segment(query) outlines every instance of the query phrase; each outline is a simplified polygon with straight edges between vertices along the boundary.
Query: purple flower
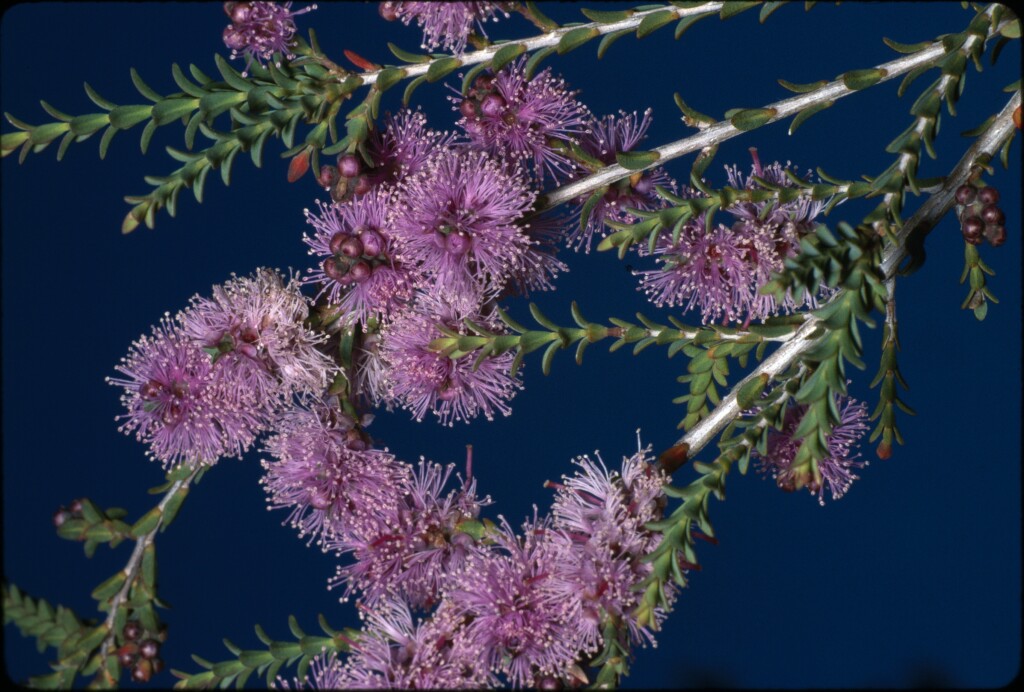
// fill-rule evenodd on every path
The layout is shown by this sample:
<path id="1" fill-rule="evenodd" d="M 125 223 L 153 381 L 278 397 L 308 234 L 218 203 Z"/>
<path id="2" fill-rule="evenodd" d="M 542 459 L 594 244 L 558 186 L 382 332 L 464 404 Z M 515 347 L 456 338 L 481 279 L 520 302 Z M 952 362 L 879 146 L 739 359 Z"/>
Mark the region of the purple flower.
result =
<path id="1" fill-rule="evenodd" d="M 629 631 L 634 642 L 654 642 L 653 635 L 646 629 L 640 627 L 633 615 L 641 594 L 633 589 L 651 573 L 651 564 L 641 560 L 657 546 L 660 537 L 644 528 L 646 523 L 660 519 L 665 501 L 662 488 L 667 479 L 650 461 L 649 448 L 623 459 L 621 472 L 609 472 L 598 454 L 596 462 L 585 456 L 574 460 L 579 469 L 573 477 L 563 476 L 564 484 L 547 484 L 559 490 L 552 507 L 555 528 L 562 530 L 553 534 L 552 539 L 556 546 L 553 587 L 563 598 L 579 600 L 581 614 L 575 635 L 582 649 L 591 652 L 601 649 L 604 616 L 614 617 Z"/>
<path id="2" fill-rule="evenodd" d="M 470 554 L 464 569 L 455 577 L 446 597 L 454 611 L 469 620 L 456 646 L 457 650 L 468 649 L 476 652 L 494 672 L 507 675 L 513 687 L 530 685 L 538 675 L 560 675 L 573 663 L 577 653 L 572 635 L 574 620 L 579 617 L 575 601 L 561 597 L 552 587 L 556 557 L 554 544 L 550 540 L 551 522 L 535 519 L 524 524 L 522 537 L 517 536 L 502 517 L 499 529 L 489 534 L 496 544 L 492 551 Z"/>
<path id="3" fill-rule="evenodd" d="M 396 207 L 391 228 L 403 257 L 417 266 L 420 272 L 457 292 L 470 292 L 474 283 L 497 291 L 521 265 L 523 253 L 531 246 L 531 239 L 516 223 L 533 205 L 535 194 L 516 172 L 506 172 L 500 163 L 483 152 L 448 150 L 430 160 L 422 170 L 400 183 L 394 203 Z"/>
<path id="4" fill-rule="evenodd" d="M 439 47 L 459 54 L 465 49 L 467 41 L 475 25 L 479 25 L 483 33 L 483 23 L 490 19 L 497 21 L 497 15 L 501 13 L 508 17 L 507 6 L 511 4 L 507 2 L 473 1 L 469 2 L 381 2 L 379 14 L 389 22 L 399 18 L 407 27 L 414 19 L 424 32 L 423 48 L 433 50 Z"/>
<path id="5" fill-rule="evenodd" d="M 264 451 L 272 455 L 276 461 L 261 460 L 266 475 L 260 481 L 269 495 L 270 509 L 291 509 L 285 522 L 298 529 L 300 538 L 305 536 L 322 546 L 326 538 L 359 530 L 371 530 L 393 513 L 409 480 L 409 469 L 386 451 L 370 449 L 350 418 L 336 408 L 320 402 L 311 402 L 308 408 L 297 406 L 283 413 L 276 423 L 275 434 L 266 441 Z"/>
<path id="6" fill-rule="evenodd" d="M 346 688 L 348 682 L 343 664 L 334 651 L 325 651 L 311 659 L 309 667 L 309 674 L 302 680 L 294 679 L 291 687 L 286 680 L 278 676 L 275 683 L 270 684 L 271 689 L 279 688 L 286 690 L 290 689 L 301 690 L 305 689 L 334 690 Z"/>
<path id="7" fill-rule="evenodd" d="M 659 237 L 655 252 L 661 265 L 660 269 L 641 271 L 641 288 L 657 306 L 685 306 L 684 310 L 699 309 L 704 323 L 722 318 L 723 322 L 741 319 L 749 310 L 755 283 L 755 269 L 748 260 L 747 244 L 751 238 L 720 225 L 707 232 L 702 216 L 684 224 L 678 242 L 673 242 L 671 232 L 667 230 Z"/>
<path id="8" fill-rule="evenodd" d="M 188 308 L 179 315 L 182 330 L 207 350 L 220 367 L 231 370 L 240 392 L 251 391 L 269 412 L 296 393 L 320 394 L 326 387 L 336 368 L 330 358 L 317 349 L 325 337 L 306 328 L 302 323 L 308 315 L 309 301 L 300 293 L 298 280 L 292 279 L 286 284 L 282 276 L 272 269 L 260 269 L 251 277 L 234 277 L 223 285 L 214 286 L 211 299 L 195 295 Z"/>
<path id="9" fill-rule="evenodd" d="M 475 479 L 464 479 L 460 488 L 445 493 L 444 488 L 452 473 L 452 465 L 445 467 L 421 459 L 416 472 L 409 481 L 401 485 L 402 495 L 381 522 L 356 526 L 353 531 L 338 534 L 328 545 L 341 554 L 351 554 L 355 562 L 338 567 L 336 575 L 330 582 L 330 588 L 345 585 L 344 599 L 361 590 L 363 601 L 372 606 L 384 599 L 401 599 L 415 607 L 431 608 L 454 573 L 464 564 L 468 556 L 478 550 L 474 538 L 460 529 L 461 522 L 476 519 L 482 506 L 490 503 L 490 498 L 477 498 Z"/>
<path id="10" fill-rule="evenodd" d="M 592 209 L 582 227 L 576 227 L 569 238 L 570 244 L 575 243 L 577 250 L 583 247 L 588 253 L 594 233 L 604 233 L 606 221 L 627 224 L 638 222 L 638 218 L 626 210 L 631 208 L 646 211 L 664 206 L 664 200 L 657 194 L 656 187 L 662 187 L 674 192 L 677 185 L 660 166 L 643 172 L 638 172 L 611 185 Z M 617 120 L 613 114 L 589 122 L 587 133 L 580 139 L 580 146 L 585 152 L 605 165 L 616 164 L 616 154 L 631 151 L 644 139 L 651 122 L 651 110 L 647 109 L 641 119 L 635 111 L 631 115 L 621 111 Z M 576 200 L 580 212 L 589 195 Z"/>
<path id="11" fill-rule="evenodd" d="M 453 637 L 463 622 L 448 609 L 441 608 L 428 620 L 414 623 L 411 611 L 404 602 L 389 600 L 380 603 L 372 609 L 364 609 L 367 624 L 352 647 L 352 651 L 339 679 L 340 687 L 362 689 L 447 689 L 492 687 L 497 683 L 477 657 L 458 656 L 452 645 Z"/>
<path id="12" fill-rule="evenodd" d="M 556 258 L 557 253 L 565 234 L 565 227 L 569 221 L 566 217 L 547 213 L 529 216 L 520 224 L 532 244 L 523 254 L 521 263 L 512 274 L 502 295 L 528 295 L 532 291 L 545 291 L 554 289 L 554 281 L 560 272 L 567 272 L 569 267 Z"/>
<path id="13" fill-rule="evenodd" d="M 319 215 L 305 210 L 307 221 L 315 231 L 312 237 L 304 235 L 303 240 L 310 248 L 310 254 L 320 258 L 317 266 L 310 270 L 305 282 L 321 284 L 320 293 L 342 308 L 344 323 L 359 322 L 365 324 L 372 317 L 386 319 L 403 307 L 411 297 L 414 280 L 413 272 L 400 258 L 388 228 L 388 214 L 393 201 L 388 191 L 378 188 L 363 196 L 340 205 L 319 203 Z"/>
<path id="14" fill-rule="evenodd" d="M 426 116 L 418 110 L 401 109 L 395 116 L 388 114 L 385 119 L 385 127 L 382 131 L 374 130 L 370 137 L 368 149 L 376 167 L 367 173 L 372 183 L 393 185 L 422 169 L 432 155 L 452 145 L 455 139 L 455 134 L 432 130 L 427 125 Z"/>
<path id="15" fill-rule="evenodd" d="M 851 469 L 866 467 L 868 462 L 859 460 L 860 454 L 851 456 L 851 451 L 868 429 L 866 404 L 845 395 L 836 395 L 836 407 L 840 414 L 839 422 L 828 436 L 828 454 L 809 468 L 794 468 L 793 464 L 801 441 L 792 436 L 807 410 L 806 406 L 792 406 L 786 411 L 781 431 L 771 431 L 768 438 L 766 454 L 759 454 L 759 470 L 765 474 L 770 474 L 780 488 L 790 491 L 806 486 L 812 495 L 817 495 L 820 504 L 824 505 L 823 483 L 831 491 L 833 500 L 839 500 L 859 477 Z"/>
<path id="16" fill-rule="evenodd" d="M 585 106 L 575 99 L 577 93 L 568 90 L 563 79 L 553 77 L 549 68 L 529 78 L 525 74 L 526 55 L 494 74 L 484 74 L 478 77 L 466 97 L 458 96 L 451 99 L 463 117 L 457 123 L 466 130 L 472 144 L 500 158 L 532 159 L 537 178 L 542 181 L 545 170 L 555 177 L 569 178 L 573 169 L 572 161 L 557 147 L 566 145 L 585 132 L 589 113 Z"/>
<path id="17" fill-rule="evenodd" d="M 247 59 L 244 77 L 254 61 L 261 64 L 272 59 L 274 53 L 280 53 L 290 60 L 295 57 L 290 50 L 296 31 L 294 17 L 316 9 L 315 5 L 296 11 L 291 11 L 292 1 L 281 4 L 274 2 L 252 1 L 254 2 L 224 2 L 224 9 L 232 21 L 223 32 L 224 43 L 231 51 L 232 60 L 244 54 Z"/>
<path id="18" fill-rule="evenodd" d="M 491 421 L 497 411 L 506 416 L 512 412 L 508 402 L 523 385 L 509 373 L 513 356 L 511 352 L 484 357 L 478 364 L 474 354 L 452 357 L 432 350 L 429 346 L 435 339 L 447 336 L 442 329 L 464 334 L 468 331 L 463 322 L 467 318 L 493 332 L 505 333 L 503 325 L 493 317 L 481 314 L 477 301 L 470 296 L 451 295 L 440 287 L 429 294 L 421 294 L 414 309 L 404 314 L 382 329 L 381 357 L 390 365 L 390 394 L 419 421 L 429 409 L 433 411 L 445 426 L 460 420 L 468 421 L 481 414 Z"/>
<path id="19" fill-rule="evenodd" d="M 124 389 L 121 400 L 128 412 L 116 419 L 125 421 L 118 429 L 128 434 L 133 433 L 139 441 L 151 445 L 147 455 L 160 461 L 167 468 L 184 463 L 193 466 L 215 463 L 222 456 L 242 456 L 265 423 L 265 413 L 260 402 L 234 378 L 234 372 L 216 365 L 197 343 L 185 334 L 166 315 L 148 336 L 144 335 L 134 342 L 128 354 L 116 368 L 125 378 L 107 378 L 108 382 Z"/>
<path id="20" fill-rule="evenodd" d="M 814 308 L 818 307 L 818 297 L 807 292 L 799 304 L 788 294 L 779 306 L 774 296 L 762 294 L 757 290 L 769 282 L 772 274 L 784 270 L 784 260 L 797 254 L 801 238 L 814 230 L 816 218 L 824 208 L 825 202 L 802 196 L 791 202 L 781 203 L 774 199 L 758 202 L 740 201 L 725 210 L 738 220 L 732 225 L 733 231 L 745 238 L 749 261 L 754 268 L 754 287 L 748 319 L 763 319 L 781 311 L 790 312 L 804 305 Z M 796 184 L 787 176 L 788 164 L 784 167 L 777 162 L 762 168 L 756 149 L 750 148 L 754 162 L 750 177 L 744 177 L 737 167 L 726 167 L 730 185 L 737 189 L 765 189 L 755 180 L 755 176 L 774 186 L 794 188 Z M 825 286 L 818 293 L 824 298 L 832 293 Z"/>
<path id="21" fill-rule="evenodd" d="M 381 355 L 380 350 L 381 337 L 378 331 L 374 330 L 363 334 L 356 350 L 355 367 L 355 390 L 362 399 L 370 406 L 384 406 L 389 412 L 393 410 L 396 401 L 391 392 L 391 386 L 388 365 Z"/>

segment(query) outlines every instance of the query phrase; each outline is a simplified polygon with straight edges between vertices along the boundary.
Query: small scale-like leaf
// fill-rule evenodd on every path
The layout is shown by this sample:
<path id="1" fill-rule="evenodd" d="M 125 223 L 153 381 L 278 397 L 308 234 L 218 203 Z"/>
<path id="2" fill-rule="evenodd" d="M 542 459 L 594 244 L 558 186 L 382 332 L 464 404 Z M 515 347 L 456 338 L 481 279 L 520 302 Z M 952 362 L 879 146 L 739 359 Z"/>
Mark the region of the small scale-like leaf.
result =
<path id="1" fill-rule="evenodd" d="M 629 152 L 621 152 L 616 154 L 616 161 L 623 167 L 627 169 L 636 171 L 648 168 L 660 159 L 660 154 L 656 151 L 631 151 Z"/>
<path id="2" fill-rule="evenodd" d="M 495 54 L 491 61 L 492 70 L 498 71 L 513 60 L 523 54 L 526 50 L 526 45 L 521 43 L 515 43 L 502 46 Z"/>
<path id="3" fill-rule="evenodd" d="M 462 64 L 461 58 L 453 57 L 446 57 L 435 60 L 430 66 L 425 76 L 427 81 L 432 83 L 438 81 L 459 68 Z"/>
<path id="4" fill-rule="evenodd" d="M 557 45 L 557 52 L 560 54 L 565 54 L 579 47 L 600 34 L 596 27 L 579 27 L 570 30 L 563 35 Z"/>
<path id="5" fill-rule="evenodd" d="M 375 84 L 376 88 L 381 92 L 385 91 L 398 83 L 405 77 L 406 71 L 404 68 L 387 68 L 379 71 Z"/>
<path id="6" fill-rule="evenodd" d="M 813 105 L 800 111 L 794 118 L 789 128 L 788 132 L 791 136 L 797 129 L 802 124 L 813 115 L 834 105 L 834 101 L 828 100 Z"/>
<path id="7" fill-rule="evenodd" d="M 641 21 L 636 32 L 637 38 L 643 38 L 649 35 L 658 29 L 676 20 L 678 16 L 675 11 L 666 8 L 665 10 L 654 12 L 645 16 Z"/>
<path id="8" fill-rule="evenodd" d="M 778 112 L 773 108 L 757 108 L 753 109 L 742 109 L 728 117 L 733 126 L 742 131 L 748 131 L 759 128 L 772 120 Z"/>
<path id="9" fill-rule="evenodd" d="M 884 68 L 871 68 L 867 69 L 852 70 L 845 73 L 840 77 L 846 87 L 852 90 L 860 90 L 877 84 L 884 77 L 889 74 Z"/>

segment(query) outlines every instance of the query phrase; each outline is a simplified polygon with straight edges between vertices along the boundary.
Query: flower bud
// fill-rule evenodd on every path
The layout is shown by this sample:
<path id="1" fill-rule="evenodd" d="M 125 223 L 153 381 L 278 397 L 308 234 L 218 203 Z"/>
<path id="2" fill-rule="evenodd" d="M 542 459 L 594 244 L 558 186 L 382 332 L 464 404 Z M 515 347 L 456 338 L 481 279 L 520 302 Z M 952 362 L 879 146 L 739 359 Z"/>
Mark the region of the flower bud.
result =
<path id="1" fill-rule="evenodd" d="M 117 660 L 122 667 L 127 668 L 133 665 L 137 658 L 137 646 L 133 643 L 129 643 L 124 645 L 117 650 Z"/>
<path id="2" fill-rule="evenodd" d="M 67 520 L 71 518 L 71 515 L 63 506 L 52 515 L 52 522 L 55 528 L 60 528 Z"/>
<path id="3" fill-rule="evenodd" d="M 986 186 L 979 191 L 978 197 L 982 204 L 987 205 L 996 204 L 999 200 L 1000 197 L 997 189 L 990 186 Z"/>
<path id="4" fill-rule="evenodd" d="M 364 282 L 370 278 L 372 271 L 371 267 L 365 261 L 359 261 L 350 268 L 349 273 L 354 281 L 358 283 Z"/>
<path id="5" fill-rule="evenodd" d="M 468 119 L 476 117 L 477 111 L 476 103 L 470 99 L 464 99 L 459 106 L 459 110 L 462 115 Z"/>
<path id="6" fill-rule="evenodd" d="M 143 629 L 140 623 L 136 620 L 131 620 L 126 622 L 123 628 L 122 633 L 126 640 L 133 641 L 137 639 L 142 635 Z"/>
<path id="7" fill-rule="evenodd" d="M 961 205 L 967 205 L 972 203 L 976 199 L 977 192 L 973 185 L 965 184 L 956 189 L 955 196 L 957 203 Z"/>
<path id="8" fill-rule="evenodd" d="M 984 207 L 981 213 L 982 220 L 987 224 L 996 225 L 1002 225 L 1005 221 L 1005 215 L 1001 209 L 993 204 Z"/>
<path id="9" fill-rule="evenodd" d="M 350 236 L 343 241 L 340 246 L 340 250 L 343 255 L 350 258 L 356 258 L 362 256 L 364 251 L 363 243 L 358 238 Z"/>
<path id="10" fill-rule="evenodd" d="M 348 178 L 354 178 L 362 171 L 362 165 L 359 159 L 355 155 L 347 154 L 338 158 L 338 169 L 341 175 Z"/>
<path id="11" fill-rule="evenodd" d="M 368 229 L 363 231 L 359 235 L 359 239 L 363 246 L 363 250 L 366 256 L 373 257 L 379 256 L 383 253 L 384 247 L 383 237 L 377 232 L 373 230 Z"/>
<path id="12" fill-rule="evenodd" d="M 1001 225 L 992 226 L 986 227 L 985 235 L 993 247 L 998 247 L 1005 243 L 1006 237 L 1005 227 Z"/>
<path id="13" fill-rule="evenodd" d="M 364 175 L 360 175 L 356 180 L 355 186 L 353 190 L 354 194 L 359 195 L 366 194 L 372 188 L 372 184 L 368 177 Z"/>
<path id="14" fill-rule="evenodd" d="M 462 231 L 447 234 L 445 248 L 450 255 L 461 256 L 465 254 L 469 251 L 472 244 L 472 239 L 469 235 Z"/>
<path id="15" fill-rule="evenodd" d="M 231 21 L 237 24 L 245 23 L 251 17 L 251 8 L 249 2 L 235 2 L 231 8 L 229 14 Z"/>
<path id="16" fill-rule="evenodd" d="M 333 280 L 341 282 L 347 273 L 340 267 L 338 263 L 333 257 L 328 257 L 322 263 L 322 270 L 327 277 Z"/>
<path id="17" fill-rule="evenodd" d="M 135 682 L 144 683 L 149 681 L 152 675 L 153 669 L 152 664 L 147 660 L 140 660 L 132 670 L 131 677 Z"/>
<path id="18" fill-rule="evenodd" d="M 502 113 L 506 105 L 505 99 L 500 95 L 496 93 L 491 93 L 484 98 L 480 104 L 480 110 L 483 115 L 490 117 L 496 117 Z"/>
<path id="19" fill-rule="evenodd" d="M 233 25 L 228 25 L 224 30 L 222 37 L 223 41 L 227 48 L 233 51 L 243 51 L 247 44 L 244 34 Z"/>
<path id="20" fill-rule="evenodd" d="M 159 652 L 159 645 L 154 639 L 146 639 L 139 644 L 139 652 L 142 657 L 146 659 L 151 659 L 156 657 Z"/>
<path id="21" fill-rule="evenodd" d="M 328 189 L 333 187 L 337 181 L 339 174 L 338 170 L 335 166 L 327 165 L 322 165 L 320 171 L 318 178 L 320 185 Z"/>
<path id="22" fill-rule="evenodd" d="M 984 228 L 984 223 L 978 216 L 971 216 L 963 221 L 962 228 L 962 233 L 965 240 L 972 244 L 977 244 L 981 242 L 982 235 Z"/>
<path id="23" fill-rule="evenodd" d="M 397 9 L 394 2 L 382 2 L 378 8 L 380 16 L 386 21 L 395 21 L 398 17 Z"/>

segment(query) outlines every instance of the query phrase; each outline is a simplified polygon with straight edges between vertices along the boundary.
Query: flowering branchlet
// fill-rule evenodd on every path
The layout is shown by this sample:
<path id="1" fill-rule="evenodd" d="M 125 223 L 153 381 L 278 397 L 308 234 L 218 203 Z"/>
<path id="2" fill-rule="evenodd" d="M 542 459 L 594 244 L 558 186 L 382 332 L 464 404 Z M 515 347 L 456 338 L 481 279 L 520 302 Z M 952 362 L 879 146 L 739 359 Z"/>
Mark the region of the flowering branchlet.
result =
<path id="1" fill-rule="evenodd" d="M 224 2 L 224 8 L 231 21 L 223 33 L 224 44 L 231 50 L 232 59 L 245 55 L 247 61 L 243 77 L 254 61 L 260 64 L 271 61 L 275 53 L 279 53 L 290 60 L 296 56 L 290 51 L 296 31 L 294 17 L 316 9 L 315 5 L 295 11 L 291 10 L 292 2 L 281 3 L 260 1 L 250 2 Z"/>
<path id="2" fill-rule="evenodd" d="M 859 453 L 851 455 L 852 450 L 869 428 L 868 423 L 867 405 L 845 395 L 836 395 L 836 407 L 840 415 L 839 421 L 828 436 L 828 454 L 810 467 L 795 468 L 793 463 L 801 441 L 792 436 L 807 410 L 805 406 L 791 406 L 786 412 L 782 429 L 770 432 L 765 453 L 758 453 L 759 471 L 770 475 L 783 490 L 792 491 L 805 487 L 824 505 L 824 487 L 828 488 L 834 501 L 840 499 L 860 476 L 854 474 L 853 469 L 868 466 L 868 460 L 861 461 Z"/>
<path id="3" fill-rule="evenodd" d="M 662 167 L 657 167 L 644 171 L 640 171 L 611 185 L 593 208 L 582 226 L 577 225 L 569 238 L 570 243 L 589 252 L 593 235 L 604 233 L 606 220 L 629 225 L 639 220 L 627 209 L 650 210 L 664 206 L 664 200 L 657 194 L 656 187 L 662 187 L 672 192 L 676 191 L 676 183 Z M 589 156 L 605 165 L 616 164 L 616 154 L 632 151 L 644 139 L 652 121 L 651 110 L 647 109 L 641 118 L 636 112 L 629 114 L 620 111 L 618 119 L 615 115 L 608 115 L 600 119 L 591 119 L 586 132 L 579 142 L 580 148 Z M 584 196 L 576 201 L 578 214 L 588 197 Z"/>
<path id="4" fill-rule="evenodd" d="M 508 7 L 514 3 L 484 1 L 450 2 L 387 1 L 381 3 L 379 10 L 382 17 L 390 22 L 398 19 L 408 26 L 414 20 L 424 31 L 423 48 L 433 50 L 439 47 L 460 54 L 465 48 L 474 26 L 479 26 L 483 33 L 483 23 L 491 19 L 497 22 L 499 13 L 508 18 Z"/>
<path id="5" fill-rule="evenodd" d="M 537 180 L 542 180 L 546 171 L 556 178 L 567 179 L 574 169 L 570 159 L 564 152 L 564 147 L 585 133 L 589 114 L 587 108 L 575 98 L 577 92 L 569 91 L 563 79 L 554 77 L 548 68 L 527 79 L 525 70 L 526 56 L 492 74 L 488 73 L 478 76 L 466 97 L 456 96 L 451 99 L 462 116 L 458 123 L 465 130 L 473 145 L 502 158 L 532 160 Z"/>
<path id="6" fill-rule="evenodd" d="M 121 400 L 128 412 L 117 418 L 125 422 L 118 428 L 150 446 L 147 454 L 165 466 L 213 464 L 222 456 L 241 456 L 265 424 L 263 403 L 253 393 L 234 378 L 234 371 L 217 366 L 194 340 L 185 333 L 166 315 L 149 335 L 145 335 L 134 341 L 128 354 L 116 368 L 125 378 L 107 378 L 108 382 L 124 389 Z"/>

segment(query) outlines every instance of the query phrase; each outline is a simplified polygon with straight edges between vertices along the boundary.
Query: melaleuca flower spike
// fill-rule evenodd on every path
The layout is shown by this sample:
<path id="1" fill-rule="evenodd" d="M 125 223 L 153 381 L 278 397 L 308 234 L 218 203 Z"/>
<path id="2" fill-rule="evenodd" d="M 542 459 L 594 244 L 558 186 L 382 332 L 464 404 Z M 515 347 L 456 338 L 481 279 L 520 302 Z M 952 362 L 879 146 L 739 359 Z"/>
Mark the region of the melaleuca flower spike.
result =
<path id="1" fill-rule="evenodd" d="M 490 19 L 497 21 L 499 13 L 509 17 L 507 7 L 514 3 L 485 1 L 441 2 L 387 1 L 380 4 L 379 10 L 382 17 L 389 21 L 399 20 L 408 25 L 414 20 L 423 29 L 424 35 L 422 48 L 432 50 L 439 48 L 460 54 L 465 49 L 467 41 L 475 25 L 483 31 L 483 24 Z"/>
<path id="2" fill-rule="evenodd" d="M 128 356 L 115 368 L 125 376 L 106 380 L 126 390 L 120 399 L 129 412 L 117 418 L 125 420 L 119 429 L 126 433 L 134 433 L 138 440 L 149 445 L 148 454 L 165 466 L 214 464 L 221 456 L 240 456 L 250 445 L 265 422 L 259 403 L 251 394 L 239 395 L 240 383 L 233 376 L 233 372 L 216 366 L 198 344 L 181 330 L 169 317 L 165 316 L 149 335 L 144 335 L 134 342 Z"/>
<path id="3" fill-rule="evenodd" d="M 275 53 L 279 53 L 288 59 L 295 58 L 294 54 L 290 51 L 296 31 L 294 17 L 316 9 L 316 5 L 295 11 L 291 10 L 292 2 L 281 3 L 260 1 L 250 2 L 224 2 L 224 9 L 233 22 L 225 28 L 223 35 L 224 44 L 231 50 L 232 59 L 246 55 L 245 77 L 250 66 L 255 62 L 260 64 L 271 61 Z"/>

